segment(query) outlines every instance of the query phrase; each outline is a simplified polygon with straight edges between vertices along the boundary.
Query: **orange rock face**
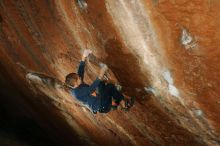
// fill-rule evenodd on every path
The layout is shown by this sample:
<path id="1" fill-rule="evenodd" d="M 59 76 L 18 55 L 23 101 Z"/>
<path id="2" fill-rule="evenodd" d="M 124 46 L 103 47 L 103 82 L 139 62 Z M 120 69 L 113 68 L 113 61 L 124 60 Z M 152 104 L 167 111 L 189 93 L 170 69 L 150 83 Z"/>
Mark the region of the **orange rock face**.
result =
<path id="1" fill-rule="evenodd" d="M 218 146 L 220 141 L 220 120 L 218 116 L 220 112 L 219 81 L 220 72 L 219 67 L 220 57 L 219 44 L 220 40 L 219 17 L 220 1 L 216 0 L 132 0 L 128 1 L 116 0 L 99 1 L 95 0 L 69 0 L 25 1 L 3 0 L 0 3 L 0 73 L 1 86 L 4 90 L 2 98 L 4 109 L 14 119 L 21 116 L 26 116 L 34 120 L 42 126 L 56 143 L 70 145 L 77 143 L 84 145 L 185 145 L 196 146 L 203 145 Z M 81 57 L 82 49 L 90 48 L 99 61 L 106 63 L 109 67 L 113 79 L 117 81 L 123 88 L 123 92 L 138 99 L 129 112 L 124 112 L 120 110 L 114 111 L 107 114 L 93 114 L 84 107 L 62 87 L 62 83 L 68 73 L 75 72 Z M 87 61 L 85 82 L 91 83 L 97 76 L 99 69 L 96 65 Z M 28 72 L 40 73 L 35 77 Z"/>

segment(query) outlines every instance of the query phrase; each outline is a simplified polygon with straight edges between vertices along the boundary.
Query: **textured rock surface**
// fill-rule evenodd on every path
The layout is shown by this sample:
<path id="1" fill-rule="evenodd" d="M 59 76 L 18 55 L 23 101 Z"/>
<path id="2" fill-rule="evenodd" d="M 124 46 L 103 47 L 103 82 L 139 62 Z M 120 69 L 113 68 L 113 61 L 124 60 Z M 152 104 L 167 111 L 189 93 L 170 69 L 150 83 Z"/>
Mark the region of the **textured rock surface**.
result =
<path id="1" fill-rule="evenodd" d="M 216 0 L 132 0 L 128 1 L 120 0 L 77 0 L 73 1 L 67 0 L 35 0 L 27 1 L 1 0 L 0 5 L 0 37 L 1 97 L 1 112 L 5 114 L 2 118 L 16 121 L 20 117 L 28 117 L 38 123 L 47 133 L 54 142 L 60 144 L 71 145 L 78 143 L 85 145 L 186 145 L 194 146 L 205 145 L 220 145 L 220 120 L 218 116 L 220 112 L 219 81 L 220 72 L 219 67 L 220 50 L 219 52 L 220 31 L 218 27 L 220 23 L 219 15 L 220 1 Z M 82 48 L 91 48 L 98 59 L 107 64 L 128 95 L 134 95 L 138 98 L 135 105 L 128 114 L 119 110 L 110 113 L 93 115 L 74 99 L 70 96 L 68 92 L 60 86 L 59 80 L 63 81 L 66 74 L 75 71 L 81 56 Z M 86 70 L 86 80 L 89 84 L 96 76 L 98 71 L 95 65 L 88 62 Z M 36 72 L 42 74 L 41 78 L 30 75 L 26 76 L 27 72 Z"/>

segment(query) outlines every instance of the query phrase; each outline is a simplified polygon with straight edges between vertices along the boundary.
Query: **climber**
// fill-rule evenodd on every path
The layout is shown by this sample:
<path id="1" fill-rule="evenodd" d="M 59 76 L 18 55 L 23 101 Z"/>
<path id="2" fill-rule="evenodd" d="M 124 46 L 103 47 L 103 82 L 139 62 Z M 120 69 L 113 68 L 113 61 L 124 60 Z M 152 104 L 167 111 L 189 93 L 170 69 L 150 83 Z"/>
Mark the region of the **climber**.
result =
<path id="1" fill-rule="evenodd" d="M 104 113 L 111 111 L 111 109 L 117 109 L 117 106 L 121 105 L 122 109 L 126 110 L 130 108 L 131 106 L 132 98 L 124 98 L 124 96 L 118 91 L 114 85 L 115 84 L 106 83 L 103 79 L 104 76 L 108 68 L 107 65 L 103 65 L 100 70 L 99 76 L 96 79 L 91 85 L 84 83 L 84 70 L 86 62 L 86 58 L 92 53 L 90 49 L 86 49 L 83 54 L 82 59 L 80 62 L 77 73 L 71 73 L 66 76 L 65 84 L 70 87 L 70 91 L 72 95 L 89 108 L 92 112 L 96 114 L 97 112 Z M 114 100 L 116 105 L 112 105 L 112 97 Z"/>

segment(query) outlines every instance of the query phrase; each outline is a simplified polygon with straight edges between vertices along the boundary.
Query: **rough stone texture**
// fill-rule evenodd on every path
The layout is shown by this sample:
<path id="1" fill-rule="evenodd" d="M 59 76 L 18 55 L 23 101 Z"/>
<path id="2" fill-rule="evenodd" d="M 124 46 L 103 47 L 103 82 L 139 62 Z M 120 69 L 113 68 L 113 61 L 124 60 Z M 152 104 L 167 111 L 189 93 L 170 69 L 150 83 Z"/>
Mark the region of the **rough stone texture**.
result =
<path id="1" fill-rule="evenodd" d="M 220 120 L 218 116 L 220 112 L 219 83 L 220 72 L 219 67 L 220 56 L 219 45 L 220 40 L 219 15 L 220 1 L 216 0 L 132 0 L 128 1 L 122 0 L 77 0 L 73 1 L 67 0 L 18 0 L 0 0 L 0 37 L 1 97 L 2 113 L 9 115 L 11 120 L 15 120 L 19 117 L 29 117 L 38 123 L 57 144 L 72 145 L 76 143 L 83 145 L 175 145 L 191 146 L 208 145 L 213 146 L 220 144 Z M 136 96 L 137 100 L 134 107 L 128 112 L 116 111 L 106 114 L 100 114 L 94 115 L 73 98 L 69 94 L 61 85 L 64 80 L 66 74 L 75 71 L 81 56 L 81 51 L 85 48 L 91 48 L 98 60 L 106 63 L 112 72 L 112 78 L 121 84 L 125 93 Z M 98 66 L 88 61 L 86 71 L 86 80 L 89 84 L 94 80 L 98 72 Z M 27 75 L 28 71 L 34 73 Z"/>

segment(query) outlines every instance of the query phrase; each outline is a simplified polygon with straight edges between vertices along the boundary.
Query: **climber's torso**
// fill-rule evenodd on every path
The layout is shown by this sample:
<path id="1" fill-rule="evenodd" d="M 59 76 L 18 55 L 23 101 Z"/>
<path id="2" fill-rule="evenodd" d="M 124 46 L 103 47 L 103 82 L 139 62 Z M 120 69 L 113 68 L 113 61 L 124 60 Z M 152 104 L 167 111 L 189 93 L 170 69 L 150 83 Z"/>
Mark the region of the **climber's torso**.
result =
<path id="1" fill-rule="evenodd" d="M 100 98 L 92 95 L 89 91 L 91 89 L 88 87 L 91 87 L 87 84 L 84 83 L 82 84 L 77 87 L 73 89 L 71 89 L 71 94 L 75 97 L 81 102 L 84 104 L 89 106 L 89 108 L 91 108 L 93 110 L 98 110 L 98 109 L 100 106 Z"/>

